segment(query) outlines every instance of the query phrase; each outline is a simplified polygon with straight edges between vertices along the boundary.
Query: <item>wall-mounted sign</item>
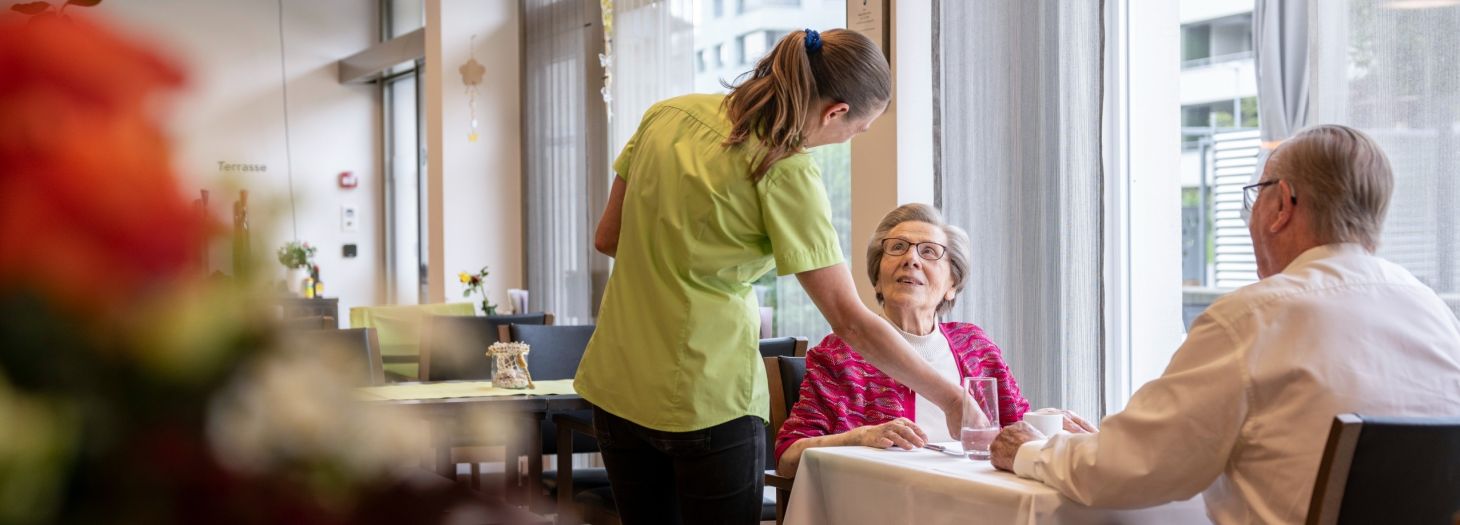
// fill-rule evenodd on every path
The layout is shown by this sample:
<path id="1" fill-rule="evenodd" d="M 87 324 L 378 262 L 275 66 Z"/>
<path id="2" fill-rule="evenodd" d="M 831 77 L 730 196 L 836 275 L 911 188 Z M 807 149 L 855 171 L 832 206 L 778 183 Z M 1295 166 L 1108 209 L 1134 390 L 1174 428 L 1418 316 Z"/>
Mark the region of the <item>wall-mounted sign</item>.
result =
<path id="1" fill-rule="evenodd" d="M 847 0 L 846 6 L 847 20 L 847 27 L 862 34 L 872 40 L 883 52 L 886 59 L 891 63 L 891 42 L 889 26 L 890 17 L 888 12 L 889 2 L 885 0 Z"/>
<path id="2" fill-rule="evenodd" d="M 217 161 L 219 172 L 224 173 L 257 172 L 267 172 L 267 167 L 265 164 L 257 163 L 243 163 L 223 161 Z"/>

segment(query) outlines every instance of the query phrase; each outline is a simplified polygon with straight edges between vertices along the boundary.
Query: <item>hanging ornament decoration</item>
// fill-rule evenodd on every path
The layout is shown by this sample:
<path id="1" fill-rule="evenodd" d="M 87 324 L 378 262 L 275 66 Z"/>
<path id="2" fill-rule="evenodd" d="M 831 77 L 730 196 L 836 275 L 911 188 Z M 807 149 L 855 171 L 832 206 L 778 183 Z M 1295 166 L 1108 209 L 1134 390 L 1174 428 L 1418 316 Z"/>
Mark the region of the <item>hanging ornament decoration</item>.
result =
<path id="1" fill-rule="evenodd" d="M 604 52 L 599 55 L 600 65 L 604 69 L 603 86 L 600 91 L 605 105 L 607 120 L 611 125 L 613 119 L 612 96 L 613 66 L 613 14 L 614 0 L 600 0 L 604 38 Z"/>
<path id="2" fill-rule="evenodd" d="M 476 60 L 474 55 L 476 35 L 472 35 L 470 42 L 470 60 L 459 67 L 468 100 L 470 131 L 467 137 L 469 142 L 475 142 L 479 139 L 478 128 L 478 121 L 475 114 L 476 106 L 477 88 L 485 74 L 485 67 Z"/>

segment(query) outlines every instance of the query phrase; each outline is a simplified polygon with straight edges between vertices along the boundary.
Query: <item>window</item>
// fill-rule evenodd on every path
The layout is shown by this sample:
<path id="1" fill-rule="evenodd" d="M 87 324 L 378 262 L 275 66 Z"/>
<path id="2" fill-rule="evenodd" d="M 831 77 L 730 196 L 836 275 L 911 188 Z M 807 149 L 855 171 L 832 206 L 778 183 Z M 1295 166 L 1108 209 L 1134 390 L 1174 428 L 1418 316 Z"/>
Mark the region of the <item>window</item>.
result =
<path id="1" fill-rule="evenodd" d="M 712 4 L 713 14 L 713 18 L 721 18 L 724 14 L 724 0 L 713 0 Z"/>
<path id="2" fill-rule="evenodd" d="M 1441 2 L 1408 2 L 1385 0 L 1345 0 L 1308 11 L 1308 30 L 1291 37 L 1306 40 L 1305 77 L 1309 107 L 1305 121 L 1285 123 L 1293 130 L 1320 123 L 1341 123 L 1363 130 L 1378 142 L 1390 160 L 1395 183 L 1377 254 L 1406 268 L 1460 313 L 1460 217 L 1454 205 L 1460 197 L 1460 103 L 1454 95 L 1460 87 L 1460 69 L 1454 55 L 1460 40 L 1453 28 L 1460 23 L 1460 4 Z M 1212 67 L 1184 67 L 1182 91 L 1208 91 L 1215 83 L 1231 87 L 1232 102 L 1184 105 L 1182 115 L 1185 150 L 1183 154 L 1183 302 L 1187 323 L 1218 295 L 1258 279 L 1245 224 L 1240 218 L 1240 187 L 1254 178 L 1259 137 L 1254 128 L 1267 116 L 1258 114 L 1256 96 L 1245 93 L 1241 82 L 1187 82 L 1187 77 L 1199 77 Z M 1239 56 L 1250 49 L 1238 42 L 1222 47 L 1213 24 L 1209 56 Z M 1209 1 L 1183 0 L 1181 8 L 1209 9 Z M 1238 72 L 1243 59 L 1222 64 Z M 1227 34 L 1244 34 L 1239 28 L 1226 28 Z M 1192 31 L 1184 31 L 1184 37 L 1200 40 Z M 1182 51 L 1192 51 L 1190 39 Z M 1195 129 L 1205 124 L 1208 134 Z"/>
<path id="3" fill-rule="evenodd" d="M 1248 129 L 1256 129 L 1258 125 L 1257 104 L 1255 95 L 1231 100 L 1183 105 L 1181 109 L 1181 124 L 1183 131 L 1183 150 L 1195 149 L 1202 140 L 1209 140 L 1211 135 L 1219 130 Z"/>
<path id="4" fill-rule="evenodd" d="M 741 55 L 744 59 L 741 63 L 748 66 L 753 66 L 756 60 L 757 60 L 769 51 L 774 42 L 772 39 L 787 32 L 757 31 L 739 37 L 741 51 Z"/>
<path id="5" fill-rule="evenodd" d="M 420 130 L 423 99 L 419 88 L 421 65 L 417 60 L 393 67 L 382 80 L 383 145 L 386 157 L 386 168 L 382 181 L 384 186 L 386 237 L 386 301 L 391 304 L 416 304 L 427 296 L 427 272 L 429 261 L 424 139 Z M 420 29 L 424 22 L 424 6 L 420 0 L 383 0 L 382 12 L 387 14 L 382 21 L 381 40 L 388 40 Z"/>
<path id="6" fill-rule="evenodd" d="M 615 41 L 613 111 L 613 156 L 632 133 L 643 111 L 658 100 L 691 92 L 727 92 L 724 83 L 732 83 L 772 49 L 777 39 L 788 32 L 783 27 L 840 27 L 845 25 L 844 2 L 830 1 L 811 6 L 795 1 L 737 2 L 735 14 L 720 17 L 695 17 L 693 13 L 702 12 L 703 3 L 690 4 L 685 0 L 670 0 L 614 10 L 614 22 L 618 36 Z M 802 336 L 815 342 L 831 331 L 822 316 L 801 289 L 793 275 L 778 279 L 773 271 L 754 284 L 761 307 L 771 309 L 771 333 L 780 336 Z M 819 164 L 833 210 L 833 222 L 841 238 L 844 254 L 850 254 L 850 150 L 847 144 L 819 147 L 810 152 Z M 766 16 L 738 16 L 767 5 L 785 9 L 774 14 L 774 26 Z M 718 16 L 721 3 L 714 1 L 710 11 Z M 674 52 L 688 48 L 682 60 Z"/>
<path id="7" fill-rule="evenodd" d="M 737 13 L 743 14 L 770 7 L 795 8 L 799 8 L 801 4 L 800 0 L 737 0 L 738 4 L 737 9 Z M 821 27 L 840 27 L 845 25 L 845 22 L 829 26 L 818 26 Z"/>
<path id="8" fill-rule="evenodd" d="M 1179 7 L 1183 22 L 1180 85 L 1181 162 L 1180 166 L 1181 210 L 1180 274 L 1182 324 L 1188 328 L 1197 316 L 1220 295 L 1256 280 L 1255 262 L 1245 222 L 1240 217 L 1240 187 L 1250 182 L 1257 166 L 1259 121 L 1252 40 L 1253 0 L 1182 0 Z M 1194 13 L 1207 19 L 1187 20 Z"/>
<path id="9" fill-rule="evenodd" d="M 1315 122 L 1337 122 L 1361 129 L 1381 145 L 1390 162 L 1395 182 L 1378 254 L 1402 266 L 1439 294 L 1451 308 L 1460 311 L 1460 207 L 1460 106 L 1460 64 L 1455 57 L 1460 45 L 1460 6 L 1452 2 L 1419 2 L 1348 0 L 1310 14 L 1311 49 L 1315 49 L 1309 82 Z"/>
<path id="10" fill-rule="evenodd" d="M 1252 15 L 1249 8 L 1248 12 L 1200 22 L 1187 24 L 1182 27 L 1182 68 L 1199 67 L 1227 61 L 1248 59 L 1252 58 Z M 1183 0 L 1183 7 L 1187 6 L 1187 1 Z"/>

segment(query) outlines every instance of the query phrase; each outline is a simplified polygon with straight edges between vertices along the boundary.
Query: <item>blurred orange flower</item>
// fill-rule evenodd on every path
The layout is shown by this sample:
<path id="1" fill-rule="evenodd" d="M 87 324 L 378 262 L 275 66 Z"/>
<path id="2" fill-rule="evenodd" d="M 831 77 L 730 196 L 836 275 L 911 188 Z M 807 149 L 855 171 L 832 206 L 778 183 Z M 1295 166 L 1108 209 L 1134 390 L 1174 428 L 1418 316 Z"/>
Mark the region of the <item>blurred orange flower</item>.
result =
<path id="1" fill-rule="evenodd" d="M 152 96 L 183 85 L 180 69 L 100 26 L 79 16 L 0 20 L 0 128 L 0 276 L 0 291 L 28 290 L 72 310 L 91 313 L 119 307 L 189 270 L 211 228 L 182 195 L 169 163 L 169 146 L 157 124 Z"/>

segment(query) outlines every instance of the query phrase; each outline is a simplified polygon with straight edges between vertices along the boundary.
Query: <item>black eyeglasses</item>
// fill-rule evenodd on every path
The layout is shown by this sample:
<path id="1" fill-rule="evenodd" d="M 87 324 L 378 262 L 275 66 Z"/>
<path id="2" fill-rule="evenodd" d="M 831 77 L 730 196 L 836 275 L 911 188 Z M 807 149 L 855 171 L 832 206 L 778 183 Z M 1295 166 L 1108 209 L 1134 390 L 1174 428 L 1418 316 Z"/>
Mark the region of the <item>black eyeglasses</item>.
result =
<path id="1" fill-rule="evenodd" d="M 888 237 L 881 241 L 882 249 L 886 255 L 899 256 L 906 254 L 911 249 L 915 249 L 919 257 L 924 260 L 935 261 L 941 259 L 946 251 L 946 247 L 941 244 L 929 242 L 914 243 L 905 239 L 893 237 Z"/>
<path id="2" fill-rule="evenodd" d="M 1248 185 L 1243 187 L 1243 197 L 1244 211 L 1250 212 L 1262 188 L 1276 184 L 1282 179 L 1274 179 Z M 1290 197 L 1293 204 L 1297 203 L 1296 192 Z"/>

